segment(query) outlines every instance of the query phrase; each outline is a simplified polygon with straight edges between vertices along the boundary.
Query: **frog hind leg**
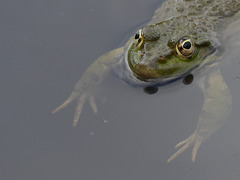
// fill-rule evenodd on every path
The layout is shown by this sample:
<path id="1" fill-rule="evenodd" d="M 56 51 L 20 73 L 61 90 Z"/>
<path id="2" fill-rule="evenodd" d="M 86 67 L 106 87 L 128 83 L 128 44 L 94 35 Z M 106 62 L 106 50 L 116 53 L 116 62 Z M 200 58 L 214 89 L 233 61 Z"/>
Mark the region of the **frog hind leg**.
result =
<path id="1" fill-rule="evenodd" d="M 202 142 L 201 138 L 197 138 L 196 136 L 197 136 L 196 132 L 194 133 L 186 139 L 182 141 L 175 146 L 175 148 L 177 148 L 181 147 L 178 151 L 171 156 L 167 161 L 168 163 L 170 162 L 177 157 L 187 149 L 193 144 L 194 144 L 194 146 L 192 152 L 192 162 L 195 162 L 196 158 L 196 155 L 199 148 Z"/>
<path id="2" fill-rule="evenodd" d="M 197 152 L 201 144 L 206 140 L 217 130 L 222 126 L 227 119 L 227 117 L 231 110 L 232 101 L 231 94 L 218 69 L 214 69 L 214 71 L 208 74 L 208 76 L 201 79 L 199 86 L 202 91 L 203 91 L 204 95 L 204 102 L 202 110 L 200 114 L 196 129 L 193 134 L 186 139 L 177 144 L 175 147 L 176 148 L 182 147 L 178 151 L 171 156 L 167 161 L 168 163 L 177 157 L 192 145 L 193 145 L 192 156 L 193 163 L 196 159 Z"/>
<path id="3" fill-rule="evenodd" d="M 123 47 L 116 49 L 109 52 L 95 60 L 93 64 L 91 64 L 80 79 L 76 84 L 71 94 L 64 103 L 59 106 L 54 110 L 52 112 L 53 114 L 59 111 L 67 106 L 73 101 L 78 98 L 78 101 L 74 116 L 73 122 L 73 126 L 76 126 L 78 122 L 81 115 L 84 104 L 88 101 L 94 113 L 97 113 L 97 106 L 95 100 L 94 92 L 97 88 L 97 87 L 102 81 L 111 68 L 115 63 L 121 56 L 123 53 L 124 48 Z"/>

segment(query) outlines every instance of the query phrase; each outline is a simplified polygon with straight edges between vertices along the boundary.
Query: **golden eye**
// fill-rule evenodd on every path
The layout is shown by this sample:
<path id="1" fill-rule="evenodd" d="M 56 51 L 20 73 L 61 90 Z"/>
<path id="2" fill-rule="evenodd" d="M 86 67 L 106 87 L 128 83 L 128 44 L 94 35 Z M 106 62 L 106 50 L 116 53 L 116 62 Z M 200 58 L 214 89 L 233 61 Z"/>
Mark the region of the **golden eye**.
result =
<path id="1" fill-rule="evenodd" d="M 138 49 L 141 49 L 143 45 L 144 41 L 144 38 L 143 33 L 141 28 L 135 35 L 135 39 L 137 40 L 137 44 L 136 45 Z"/>
<path id="2" fill-rule="evenodd" d="M 178 41 L 176 45 L 176 51 L 179 56 L 184 58 L 188 58 L 192 56 L 194 52 L 195 46 L 192 40 L 188 37 L 184 37 Z"/>

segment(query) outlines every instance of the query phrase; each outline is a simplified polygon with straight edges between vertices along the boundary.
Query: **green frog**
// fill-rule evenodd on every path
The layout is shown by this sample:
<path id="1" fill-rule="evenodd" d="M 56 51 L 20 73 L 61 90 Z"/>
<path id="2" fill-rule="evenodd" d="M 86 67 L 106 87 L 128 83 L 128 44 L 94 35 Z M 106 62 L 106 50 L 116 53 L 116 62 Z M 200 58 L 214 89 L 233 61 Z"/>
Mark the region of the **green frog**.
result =
<path id="1" fill-rule="evenodd" d="M 95 102 L 94 94 L 97 87 L 111 70 L 115 69 L 116 73 L 124 80 L 134 85 L 151 89 L 156 93 L 156 88 L 173 82 L 182 79 L 185 84 L 190 84 L 196 75 L 201 75 L 197 83 L 204 95 L 204 102 L 195 131 L 187 138 L 175 146 L 180 149 L 170 157 L 166 162 L 170 162 L 191 146 L 193 146 L 191 159 L 194 163 L 200 145 L 222 126 L 231 110 L 232 102 L 231 94 L 219 70 L 218 65 L 221 59 L 222 43 L 219 39 L 224 34 L 225 38 L 225 42 L 228 36 L 222 32 L 232 23 L 239 20 L 240 0 L 169 0 L 162 4 L 160 8 L 156 10 L 151 20 L 146 26 L 134 33 L 125 46 L 113 50 L 100 57 L 92 64 L 88 68 L 75 86 L 73 92 L 65 102 L 54 110 L 54 114 L 65 107 L 74 100 L 78 100 L 72 126 L 76 126 L 79 120 L 84 105 L 88 100 L 95 114 L 97 111 L 97 106 Z M 207 74 L 203 73 L 208 69 L 212 69 Z"/>

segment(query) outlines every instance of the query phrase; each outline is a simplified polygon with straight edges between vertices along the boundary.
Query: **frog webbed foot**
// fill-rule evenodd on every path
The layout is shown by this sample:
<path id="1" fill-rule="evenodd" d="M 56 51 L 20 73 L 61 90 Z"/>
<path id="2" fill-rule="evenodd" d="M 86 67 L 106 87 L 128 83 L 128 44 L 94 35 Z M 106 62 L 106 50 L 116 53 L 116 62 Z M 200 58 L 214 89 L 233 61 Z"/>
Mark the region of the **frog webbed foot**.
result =
<path id="1" fill-rule="evenodd" d="M 76 126 L 80 118 L 80 116 L 82 112 L 83 107 L 87 100 L 88 100 L 91 107 L 94 113 L 96 114 L 98 109 L 97 108 L 96 101 L 95 103 L 95 98 L 94 94 L 88 93 L 83 93 L 83 94 L 79 96 L 76 109 L 75 112 L 73 122 L 73 126 Z M 72 96 L 70 96 L 63 104 L 59 106 L 53 111 L 52 112 L 53 114 L 59 111 L 64 108 L 73 101 L 76 97 Z"/>
<path id="2" fill-rule="evenodd" d="M 192 161 L 195 162 L 197 152 L 202 142 L 202 138 L 200 136 L 199 137 L 195 131 L 193 134 L 186 139 L 182 141 L 175 146 L 175 148 L 177 148 L 181 147 L 178 151 L 171 156 L 167 161 L 168 163 L 170 162 L 177 157 L 192 145 L 194 145 L 192 152 Z"/>

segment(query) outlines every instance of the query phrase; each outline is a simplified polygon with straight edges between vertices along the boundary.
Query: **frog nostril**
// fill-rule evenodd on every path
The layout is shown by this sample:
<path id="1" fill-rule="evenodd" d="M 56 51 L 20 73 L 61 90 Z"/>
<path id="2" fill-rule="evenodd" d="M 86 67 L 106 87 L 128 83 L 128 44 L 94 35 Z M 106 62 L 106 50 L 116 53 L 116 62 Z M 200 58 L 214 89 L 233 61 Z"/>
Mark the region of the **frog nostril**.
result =
<path id="1" fill-rule="evenodd" d="M 165 62 L 165 57 L 163 56 L 159 56 L 159 61 L 161 62 Z"/>

